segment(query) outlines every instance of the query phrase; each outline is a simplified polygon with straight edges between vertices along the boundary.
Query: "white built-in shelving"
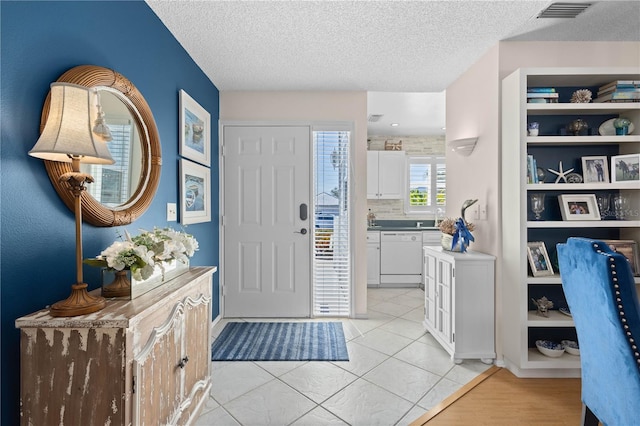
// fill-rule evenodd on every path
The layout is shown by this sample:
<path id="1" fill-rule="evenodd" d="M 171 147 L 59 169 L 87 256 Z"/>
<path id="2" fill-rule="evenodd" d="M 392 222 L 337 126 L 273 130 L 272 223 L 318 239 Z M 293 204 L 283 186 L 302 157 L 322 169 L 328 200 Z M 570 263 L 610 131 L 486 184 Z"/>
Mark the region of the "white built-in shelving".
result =
<path id="1" fill-rule="evenodd" d="M 573 168 L 581 174 L 581 156 L 607 155 L 609 170 L 611 155 L 640 153 L 640 103 L 569 103 L 570 94 L 577 89 L 588 88 L 596 95 L 598 87 L 619 80 L 640 80 L 640 68 L 528 68 L 517 70 L 503 80 L 502 87 L 502 267 L 502 322 L 505 365 L 520 377 L 577 377 L 580 373 L 580 358 L 566 353 L 557 359 L 544 356 L 535 347 L 535 339 L 576 339 L 573 319 L 553 309 L 548 318 L 536 314 L 531 299 L 550 294 L 556 308 L 566 306 L 560 276 L 555 259 L 555 244 L 564 242 L 569 236 L 581 236 L 602 239 L 628 239 L 640 242 L 640 211 L 632 208 L 629 217 L 620 220 L 562 221 L 557 197 L 563 193 L 580 194 L 608 193 L 625 195 L 633 206 L 640 206 L 640 186 L 637 182 L 599 183 L 554 183 L 548 174 L 546 183 L 527 184 L 527 154 L 539 155 L 538 167 L 556 169 L 559 161 L 563 161 L 564 169 Z M 545 241 L 556 274 L 549 276 L 533 277 L 528 266 L 527 245 L 528 241 Z M 592 128 L 586 135 L 568 136 L 564 132 L 547 127 L 537 136 L 527 136 L 527 123 L 534 120 L 543 123 L 568 123 L 578 117 L 590 122 Z M 599 135 L 598 127 L 604 120 L 621 116 L 628 118 L 635 124 L 636 129 L 631 135 Z M 555 87 L 560 94 L 559 103 L 527 103 L 526 92 L 529 87 Z M 542 220 L 534 220 L 529 207 L 530 192 L 544 192 L 547 196 Z M 636 284 L 640 284 L 640 278 L 636 278 Z"/>

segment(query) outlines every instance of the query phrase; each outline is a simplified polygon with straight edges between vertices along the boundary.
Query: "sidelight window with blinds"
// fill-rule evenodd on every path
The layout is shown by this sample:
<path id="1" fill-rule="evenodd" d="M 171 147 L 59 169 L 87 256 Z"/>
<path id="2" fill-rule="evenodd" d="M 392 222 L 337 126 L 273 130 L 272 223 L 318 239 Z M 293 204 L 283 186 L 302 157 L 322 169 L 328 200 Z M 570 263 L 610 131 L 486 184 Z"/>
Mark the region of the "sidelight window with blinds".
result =
<path id="1" fill-rule="evenodd" d="M 351 132 L 343 130 L 313 130 L 314 169 L 313 192 L 314 196 L 313 263 L 313 316 L 349 316 L 351 300 L 350 213 L 349 190 L 350 169 L 349 165 L 350 139 Z"/>

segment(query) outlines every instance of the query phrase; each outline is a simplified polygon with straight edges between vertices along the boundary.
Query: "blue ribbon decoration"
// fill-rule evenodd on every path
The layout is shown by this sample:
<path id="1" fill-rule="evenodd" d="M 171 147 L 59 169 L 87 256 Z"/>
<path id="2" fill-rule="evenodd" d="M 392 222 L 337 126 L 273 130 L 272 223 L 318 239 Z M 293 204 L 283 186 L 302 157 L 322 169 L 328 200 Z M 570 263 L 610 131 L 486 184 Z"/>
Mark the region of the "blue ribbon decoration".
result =
<path id="1" fill-rule="evenodd" d="M 474 241 L 474 237 L 468 229 L 465 222 L 462 218 L 458 218 L 455 224 L 455 233 L 453 234 L 452 247 L 452 251 L 459 242 L 460 246 L 460 250 L 463 254 L 465 252 L 470 242 Z"/>

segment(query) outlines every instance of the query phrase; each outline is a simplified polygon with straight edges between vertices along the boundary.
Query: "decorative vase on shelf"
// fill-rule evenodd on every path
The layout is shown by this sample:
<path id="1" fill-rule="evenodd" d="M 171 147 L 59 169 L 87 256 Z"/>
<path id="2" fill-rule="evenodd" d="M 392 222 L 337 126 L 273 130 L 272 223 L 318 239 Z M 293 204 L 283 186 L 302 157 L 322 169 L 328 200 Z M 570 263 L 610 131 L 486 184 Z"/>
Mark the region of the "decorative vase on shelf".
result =
<path id="1" fill-rule="evenodd" d="M 618 118 L 614 120 L 613 124 L 615 129 L 616 135 L 627 135 L 629 131 L 629 126 L 631 123 L 629 119 L 623 118 Z"/>
<path id="2" fill-rule="evenodd" d="M 568 132 L 574 136 L 578 136 L 583 131 L 588 129 L 588 124 L 584 121 L 581 119 L 576 119 L 568 124 L 567 127 Z"/>

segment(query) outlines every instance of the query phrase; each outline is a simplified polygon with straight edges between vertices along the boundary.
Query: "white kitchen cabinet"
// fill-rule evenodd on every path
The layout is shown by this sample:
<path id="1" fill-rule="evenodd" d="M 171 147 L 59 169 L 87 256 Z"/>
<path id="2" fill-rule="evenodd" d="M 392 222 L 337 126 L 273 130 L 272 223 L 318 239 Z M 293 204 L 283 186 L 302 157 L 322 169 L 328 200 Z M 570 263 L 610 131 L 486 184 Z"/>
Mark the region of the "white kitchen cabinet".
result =
<path id="1" fill-rule="evenodd" d="M 21 331 L 21 424 L 132 425 L 191 424 L 207 399 L 212 384 L 210 372 L 212 277 L 216 267 L 197 267 L 132 300 L 109 299 L 105 308 L 95 313 L 73 317 L 51 317 L 47 309 L 16 319 L 16 325 Z"/>
<path id="2" fill-rule="evenodd" d="M 450 252 L 436 246 L 424 246 L 423 251 L 423 281 L 425 292 L 425 313 L 424 326 L 451 356 L 455 363 L 460 363 L 464 359 L 480 359 L 486 363 L 491 363 L 495 359 L 494 314 L 494 273 L 495 256 L 471 251 L 464 253 Z"/>
<path id="3" fill-rule="evenodd" d="M 379 287 L 380 283 L 380 232 L 374 231 L 373 232 L 369 231 L 367 234 L 367 287 Z"/>
<path id="4" fill-rule="evenodd" d="M 406 159 L 404 151 L 367 151 L 367 199 L 403 199 L 405 192 L 405 181 Z"/>

